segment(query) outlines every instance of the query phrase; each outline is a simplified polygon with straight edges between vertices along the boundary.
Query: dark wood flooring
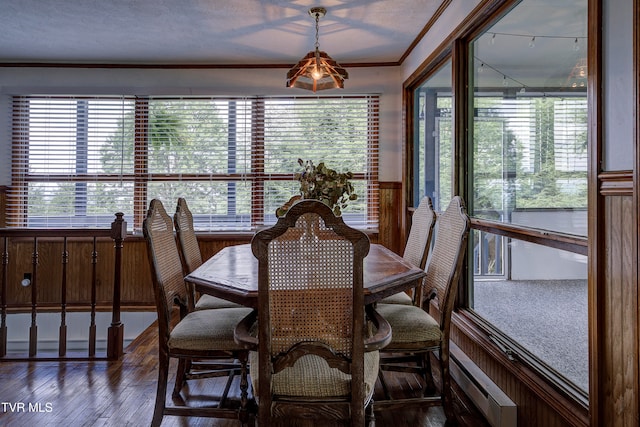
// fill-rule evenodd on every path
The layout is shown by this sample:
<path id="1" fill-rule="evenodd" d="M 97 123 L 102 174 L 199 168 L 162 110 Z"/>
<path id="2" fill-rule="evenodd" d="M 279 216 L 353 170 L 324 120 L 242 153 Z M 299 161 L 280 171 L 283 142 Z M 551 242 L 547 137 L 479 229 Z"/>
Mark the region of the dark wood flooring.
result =
<path id="1" fill-rule="evenodd" d="M 49 426 L 149 426 L 152 416 L 156 390 L 157 360 L 156 327 L 153 325 L 129 346 L 122 360 L 114 362 L 45 362 L 0 362 L 0 426 L 34 427 Z M 444 425 L 444 416 L 440 407 L 418 410 L 402 410 L 386 411 L 376 416 L 376 427 L 418 426 L 433 427 Z M 484 427 L 489 425 L 456 386 L 454 392 L 458 425 L 462 427 Z M 225 379 L 209 379 L 192 382 L 185 391 L 191 404 L 206 403 L 208 395 L 219 393 Z M 223 427 L 240 426 L 239 422 L 234 420 L 164 416 L 162 427 L 210 426 Z M 420 381 L 412 375 L 392 373 L 386 376 L 388 384 L 401 393 L 411 393 L 420 389 Z M 285 422 L 286 427 L 297 425 L 291 422 Z M 170 375 L 169 390 L 174 381 Z M 376 393 L 380 393 L 382 388 L 378 385 Z"/>

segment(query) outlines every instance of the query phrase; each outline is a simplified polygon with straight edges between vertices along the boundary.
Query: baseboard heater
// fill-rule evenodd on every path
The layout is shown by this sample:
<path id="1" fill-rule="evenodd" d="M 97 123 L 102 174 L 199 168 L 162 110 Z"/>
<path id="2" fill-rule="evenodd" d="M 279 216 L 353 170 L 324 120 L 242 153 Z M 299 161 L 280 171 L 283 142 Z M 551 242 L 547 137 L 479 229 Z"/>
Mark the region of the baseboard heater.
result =
<path id="1" fill-rule="evenodd" d="M 453 343 L 451 343 L 450 352 L 451 356 L 450 371 L 453 379 L 467 395 L 493 427 L 517 427 L 517 408 L 514 402 L 476 365 Z"/>

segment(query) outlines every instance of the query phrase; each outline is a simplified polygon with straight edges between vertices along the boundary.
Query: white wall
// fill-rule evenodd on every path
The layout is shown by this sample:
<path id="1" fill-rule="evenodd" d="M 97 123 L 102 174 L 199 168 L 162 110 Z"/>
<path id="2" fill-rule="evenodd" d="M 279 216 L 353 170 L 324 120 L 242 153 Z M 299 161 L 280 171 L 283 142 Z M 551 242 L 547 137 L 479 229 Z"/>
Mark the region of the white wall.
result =
<path id="1" fill-rule="evenodd" d="M 481 1 L 476 0 L 453 0 L 449 6 L 435 24 L 428 32 L 405 60 L 402 65 L 401 77 L 403 82 L 415 72 L 422 64 L 461 23 Z"/>
<path id="2" fill-rule="evenodd" d="M 558 209 L 559 210 L 548 209 L 537 210 L 531 209 L 512 211 L 511 218 L 511 223 L 539 229 L 549 230 L 581 236 L 586 236 L 588 231 L 587 226 L 587 209 L 566 210 Z"/>
<path id="3" fill-rule="evenodd" d="M 587 257 L 582 255 L 572 253 L 523 241 L 511 240 L 510 246 L 511 262 L 511 276 L 513 280 L 540 280 L 587 279 Z M 512 213 L 512 223 L 537 228 L 584 236 L 587 236 L 587 210 L 581 210 L 533 211 L 518 211 Z"/>
<path id="4" fill-rule="evenodd" d="M 71 312 L 66 315 L 67 337 L 67 351 L 88 351 L 90 316 L 89 312 Z M 7 342 L 8 352 L 27 352 L 29 347 L 29 329 L 31 322 L 31 313 L 12 313 L 7 316 Z M 46 352 L 57 351 L 59 344 L 59 330 L 61 318 L 59 313 L 42 313 L 37 316 L 38 352 Z M 125 348 L 138 336 L 157 319 L 157 312 L 121 312 L 121 321 L 124 326 L 123 344 Z M 99 353 L 106 351 L 108 330 L 112 319 L 112 314 L 108 312 L 98 312 L 95 319 L 96 327 L 96 348 Z"/>
<path id="5" fill-rule="evenodd" d="M 603 2 L 603 85 L 603 118 L 605 123 L 603 133 L 604 155 L 604 171 L 628 170 L 634 169 L 634 108 L 633 45 L 633 2 L 639 0 L 612 0 Z"/>
<path id="6" fill-rule="evenodd" d="M 516 280 L 560 280 L 579 279 L 586 280 L 588 275 L 587 257 L 582 255 L 517 240 L 511 240 L 511 279 Z"/>
<path id="7" fill-rule="evenodd" d="M 277 95 L 286 94 L 307 95 L 312 93 L 299 89 L 285 88 L 286 69 L 105 69 L 79 68 L 0 68 L 0 185 L 10 185 L 11 129 L 10 115 L 11 107 L 11 95 L 22 94 L 83 94 L 98 95 L 102 94 L 153 95 Z M 345 89 L 320 92 L 318 94 L 345 94 L 376 93 L 380 95 L 380 181 L 400 181 L 402 166 L 401 140 L 402 130 L 402 111 L 400 67 L 378 67 L 374 68 L 348 68 L 349 78 L 345 83 Z"/>

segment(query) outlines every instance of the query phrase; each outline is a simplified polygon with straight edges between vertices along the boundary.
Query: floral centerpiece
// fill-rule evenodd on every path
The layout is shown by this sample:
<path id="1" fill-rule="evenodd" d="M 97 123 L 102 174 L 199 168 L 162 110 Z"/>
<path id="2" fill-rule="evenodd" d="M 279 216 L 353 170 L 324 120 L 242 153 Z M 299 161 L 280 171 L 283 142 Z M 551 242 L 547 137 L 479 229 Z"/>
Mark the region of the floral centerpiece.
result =
<path id="1" fill-rule="evenodd" d="M 341 173 L 329 168 L 322 162 L 316 165 L 310 160 L 304 161 L 298 158 L 298 163 L 304 169 L 300 172 L 295 173 L 294 177 L 300 184 L 300 195 L 294 197 L 282 207 L 278 208 L 277 213 L 278 217 L 284 215 L 293 202 L 302 199 L 315 199 L 320 201 L 331 208 L 336 216 L 340 216 L 343 209 L 347 207 L 349 201 L 357 200 L 357 195 L 350 180 L 354 175 L 349 171 Z"/>

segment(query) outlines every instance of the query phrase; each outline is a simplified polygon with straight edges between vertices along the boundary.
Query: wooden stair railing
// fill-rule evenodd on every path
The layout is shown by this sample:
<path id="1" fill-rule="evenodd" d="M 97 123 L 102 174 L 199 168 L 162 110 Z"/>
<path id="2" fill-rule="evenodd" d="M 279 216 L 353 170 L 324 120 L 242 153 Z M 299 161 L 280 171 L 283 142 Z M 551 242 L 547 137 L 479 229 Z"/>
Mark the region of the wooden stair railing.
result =
<path id="1" fill-rule="evenodd" d="M 79 359 L 67 356 L 67 314 L 71 308 L 75 311 L 88 311 L 90 315 L 88 354 L 80 359 L 93 360 L 103 359 L 118 360 L 123 354 L 124 327 L 120 317 L 121 305 L 122 251 L 127 229 L 127 224 L 122 213 L 116 213 L 110 228 L 45 229 L 25 228 L 0 228 L 0 238 L 2 242 L 2 269 L 0 295 L 0 360 L 46 360 Z M 96 323 L 98 275 L 98 241 L 107 238 L 113 240 L 114 245 L 113 264 L 113 290 L 111 301 L 105 302 L 111 306 L 111 322 L 107 332 L 107 347 L 105 356 L 98 356 L 96 350 Z M 90 300 L 68 302 L 69 284 L 69 254 L 68 247 L 72 238 L 81 242 L 92 241 L 92 249 L 90 255 L 91 281 Z M 47 277 L 45 272 L 39 272 L 38 267 L 41 263 L 40 245 L 43 240 L 47 242 L 62 242 L 60 285 L 59 301 L 38 302 L 39 290 L 40 275 L 44 273 L 47 280 L 53 280 L 53 277 Z M 11 268 L 9 251 L 12 241 L 26 242 L 33 241 L 31 256 L 31 277 L 23 286 L 31 286 L 30 301 L 15 301 L 20 298 L 13 295 L 10 302 L 9 287 L 10 283 L 16 282 L 19 277 L 18 267 Z M 58 356 L 38 357 L 38 331 L 37 316 L 39 312 L 51 312 L 60 313 Z M 24 313 L 31 312 L 31 323 L 29 329 L 29 347 L 28 356 L 16 356 L 8 352 L 7 315 L 11 313 Z M 74 283 L 73 290 L 78 293 L 79 284 Z M 47 249 L 46 254 L 53 253 Z M 19 290 L 12 293 L 19 294 Z"/>

